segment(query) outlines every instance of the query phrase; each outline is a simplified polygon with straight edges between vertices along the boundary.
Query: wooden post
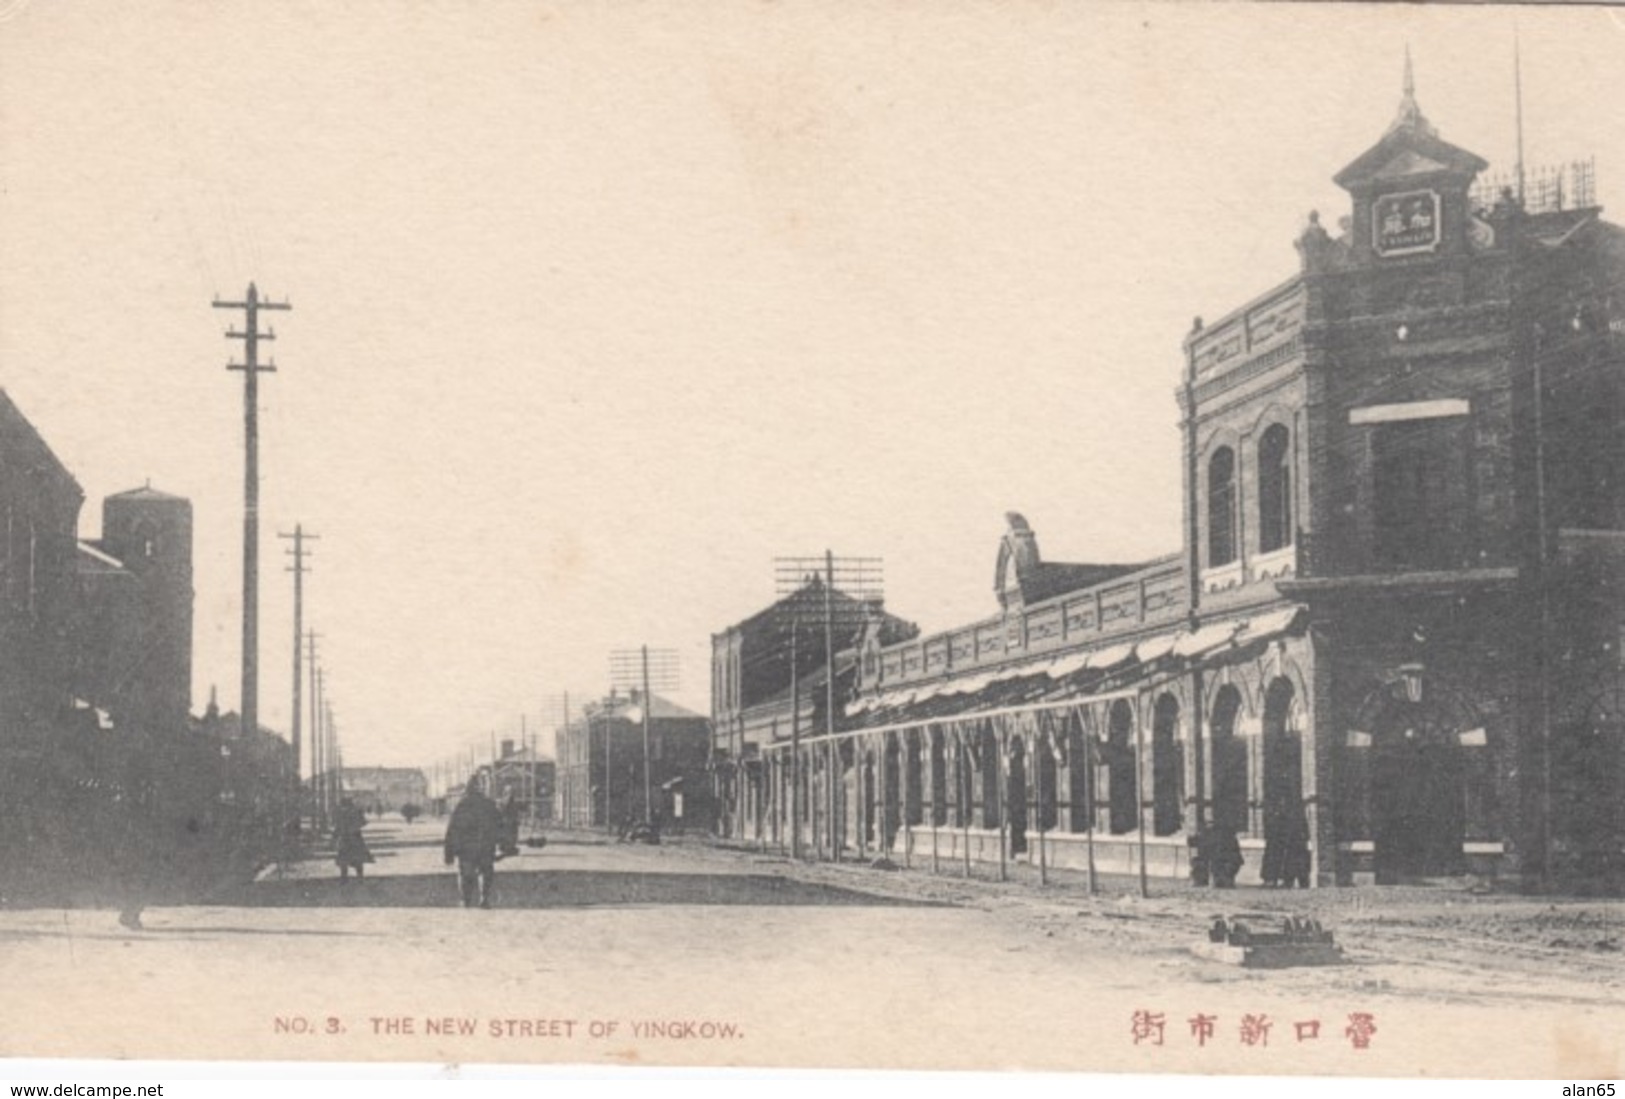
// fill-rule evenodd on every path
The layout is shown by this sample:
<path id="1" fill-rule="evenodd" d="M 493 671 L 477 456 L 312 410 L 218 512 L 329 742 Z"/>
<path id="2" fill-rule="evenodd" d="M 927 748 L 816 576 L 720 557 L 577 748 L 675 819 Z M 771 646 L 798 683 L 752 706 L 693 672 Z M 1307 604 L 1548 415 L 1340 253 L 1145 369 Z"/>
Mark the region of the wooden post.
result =
<path id="1" fill-rule="evenodd" d="M 1096 870 L 1094 852 L 1094 834 L 1095 822 L 1094 790 L 1096 778 L 1094 760 L 1092 723 L 1085 721 L 1086 707 L 1080 706 L 1072 711 L 1080 732 L 1080 745 L 1083 755 L 1084 790 L 1083 795 L 1086 824 L 1086 868 L 1087 890 L 1091 896 L 1097 892 Z"/>
<path id="2" fill-rule="evenodd" d="M 971 859 L 969 849 L 969 823 L 974 804 L 974 782 L 966 773 L 970 765 L 970 754 L 964 742 L 964 729 L 962 725 L 956 727 L 956 738 L 959 750 L 956 771 L 959 787 L 958 800 L 964 803 L 961 807 L 962 849 L 964 872 L 964 877 L 968 879 L 971 875 Z"/>
<path id="3" fill-rule="evenodd" d="M 932 736 L 932 731 L 941 732 L 928 727 L 927 732 L 926 747 L 928 758 L 932 760 L 931 801 L 931 863 L 933 875 L 939 872 L 939 854 L 938 817 L 946 806 L 938 807 L 936 797 L 938 786 Z M 947 764 L 947 751 L 945 743 L 943 755 L 943 765 Z M 944 776 L 941 786 L 946 793 L 946 776 Z"/>
<path id="4" fill-rule="evenodd" d="M 1044 818 L 1042 767 L 1038 761 L 1037 751 L 1040 738 L 1049 739 L 1037 732 L 1036 727 L 1033 739 L 1034 750 L 1029 753 L 1029 768 L 1032 774 L 1029 781 L 1033 783 L 1035 812 L 1034 821 L 1038 835 L 1040 880 L 1040 885 L 1047 885 L 1047 866 L 1046 833 Z M 1051 751 L 1047 743 L 1042 750 Z M 1049 757 L 1053 765 L 1053 754 Z"/>
<path id="5" fill-rule="evenodd" d="M 1145 797 L 1147 762 L 1144 746 L 1143 711 L 1145 707 L 1136 705 L 1131 712 L 1134 724 L 1136 761 L 1135 773 L 1136 781 L 1136 800 L 1138 831 L 1137 838 L 1140 894 L 1143 899 L 1149 896 L 1147 867 L 1146 818 L 1147 805 Z"/>
<path id="6" fill-rule="evenodd" d="M 912 766 L 914 759 L 912 754 L 907 729 L 901 733 L 900 746 L 900 763 L 902 772 L 900 776 L 900 798 L 902 817 L 904 864 L 905 868 L 911 868 L 911 858 L 913 842 L 911 812 L 909 797 L 909 789 L 910 777 L 914 770 Z"/>
<path id="7" fill-rule="evenodd" d="M 1008 730 L 1008 718 L 1000 717 L 994 720 L 995 736 L 995 764 L 997 768 L 997 786 L 999 793 L 998 816 L 999 878 L 1001 882 L 1008 880 L 1007 859 L 1008 828 L 1010 793 L 1009 784 L 1010 778 L 1007 754 Z"/>

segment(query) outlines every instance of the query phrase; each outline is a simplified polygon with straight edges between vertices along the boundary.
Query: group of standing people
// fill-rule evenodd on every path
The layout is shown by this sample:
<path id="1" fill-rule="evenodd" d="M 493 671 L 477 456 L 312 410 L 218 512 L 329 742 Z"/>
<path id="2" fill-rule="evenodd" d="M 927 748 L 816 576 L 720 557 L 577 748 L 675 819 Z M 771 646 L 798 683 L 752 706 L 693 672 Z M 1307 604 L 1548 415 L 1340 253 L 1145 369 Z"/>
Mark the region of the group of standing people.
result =
<path id="1" fill-rule="evenodd" d="M 1265 843 L 1259 875 L 1266 888 L 1309 888 L 1312 864 L 1308 842 L 1307 822 L 1301 806 L 1283 805 L 1272 806 L 1265 819 Z M 1193 838 L 1194 853 L 1190 863 L 1193 884 L 1232 889 L 1245 862 L 1236 828 L 1226 822 L 1214 822 Z"/>

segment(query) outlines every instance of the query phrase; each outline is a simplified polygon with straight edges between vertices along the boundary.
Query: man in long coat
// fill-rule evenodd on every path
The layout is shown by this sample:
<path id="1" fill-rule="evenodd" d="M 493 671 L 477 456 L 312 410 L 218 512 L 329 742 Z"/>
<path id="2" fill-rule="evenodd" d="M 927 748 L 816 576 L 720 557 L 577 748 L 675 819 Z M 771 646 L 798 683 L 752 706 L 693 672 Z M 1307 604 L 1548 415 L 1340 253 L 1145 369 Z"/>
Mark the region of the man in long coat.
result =
<path id="1" fill-rule="evenodd" d="M 375 861 L 363 835 L 366 820 L 364 810 L 354 804 L 350 798 L 342 798 L 336 815 L 335 830 L 336 847 L 335 862 L 341 873 L 341 880 L 348 881 L 350 870 L 354 869 L 358 879 L 363 878 L 365 864 Z"/>
<path id="2" fill-rule="evenodd" d="M 504 817 L 496 805 L 472 779 L 450 818 L 444 844 L 444 860 L 447 865 L 457 862 L 464 908 L 491 908 L 493 899 L 494 866 L 497 850 L 506 835 Z"/>

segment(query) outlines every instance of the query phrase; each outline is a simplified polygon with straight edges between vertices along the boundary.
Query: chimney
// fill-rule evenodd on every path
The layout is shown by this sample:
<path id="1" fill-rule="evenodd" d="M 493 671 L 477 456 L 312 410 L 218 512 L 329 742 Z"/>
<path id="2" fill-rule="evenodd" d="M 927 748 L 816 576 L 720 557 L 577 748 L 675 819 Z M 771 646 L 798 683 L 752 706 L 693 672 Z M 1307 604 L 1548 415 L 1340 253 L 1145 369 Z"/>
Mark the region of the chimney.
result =
<path id="1" fill-rule="evenodd" d="M 501 756 L 504 760 L 514 755 L 514 741 L 511 739 L 505 739 L 500 742 Z"/>

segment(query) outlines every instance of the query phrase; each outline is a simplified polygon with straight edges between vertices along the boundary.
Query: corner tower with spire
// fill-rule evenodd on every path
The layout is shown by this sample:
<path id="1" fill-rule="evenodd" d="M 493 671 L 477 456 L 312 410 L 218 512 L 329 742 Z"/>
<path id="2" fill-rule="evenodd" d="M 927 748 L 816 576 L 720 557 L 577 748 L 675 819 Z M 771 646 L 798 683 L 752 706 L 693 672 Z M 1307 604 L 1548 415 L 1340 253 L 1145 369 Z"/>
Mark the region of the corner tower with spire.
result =
<path id="1" fill-rule="evenodd" d="M 1471 215 L 1469 194 L 1476 176 L 1489 166 L 1483 159 L 1442 139 L 1418 103 L 1411 57 L 1407 48 L 1401 100 L 1396 115 L 1378 142 L 1338 173 L 1333 180 L 1353 198 L 1352 232 L 1349 243 L 1355 262 L 1423 257 L 1436 258 L 1459 254 L 1469 248 Z"/>
<path id="2" fill-rule="evenodd" d="M 1625 664 L 1614 657 L 1625 623 L 1625 353 L 1625 231 L 1602 220 L 1586 189 L 1570 187 L 1571 206 L 1488 189 L 1484 158 L 1448 142 L 1423 110 L 1408 50 L 1397 111 L 1375 142 L 1333 177 L 1352 203 L 1335 236 L 1311 213 L 1296 240 L 1300 269 L 1282 284 L 1187 336 L 1184 389 L 1189 595 L 1197 628 L 1277 602 L 1302 608 L 1310 630 L 1302 647 L 1289 640 L 1257 683 L 1226 672 L 1246 711 L 1266 713 L 1261 746 L 1223 766 L 1226 711 L 1210 712 L 1213 810 L 1262 789 L 1265 805 L 1303 805 L 1319 882 L 1399 881 L 1469 874 L 1546 885 L 1576 870 L 1584 852 L 1625 839 L 1625 817 L 1587 833 L 1625 793 L 1625 723 L 1585 701 L 1625 691 Z M 1270 840 L 1269 810 L 1257 822 L 1232 809 L 1245 839 Z M 1303 701 L 1273 728 L 1267 715 L 1271 696 Z"/>

